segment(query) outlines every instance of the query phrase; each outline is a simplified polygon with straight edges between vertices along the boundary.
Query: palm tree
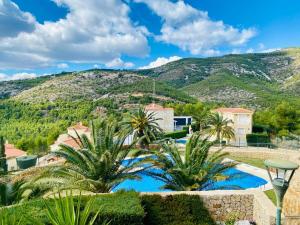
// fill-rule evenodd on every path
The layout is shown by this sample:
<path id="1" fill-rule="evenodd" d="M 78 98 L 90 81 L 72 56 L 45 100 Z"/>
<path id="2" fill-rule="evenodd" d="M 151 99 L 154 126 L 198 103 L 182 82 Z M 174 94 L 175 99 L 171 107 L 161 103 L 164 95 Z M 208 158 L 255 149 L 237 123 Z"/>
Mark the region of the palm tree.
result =
<path id="1" fill-rule="evenodd" d="M 164 144 L 162 147 L 163 151 L 154 153 L 155 155 L 150 161 L 158 170 L 151 170 L 146 172 L 151 176 L 166 183 L 162 188 L 177 191 L 197 191 L 211 189 L 214 187 L 213 182 L 230 179 L 232 177 L 222 174 L 227 170 L 235 166 L 235 164 L 231 162 L 222 162 L 227 153 L 222 153 L 221 150 L 215 152 L 209 155 L 209 149 L 214 144 L 205 140 L 201 140 L 199 133 L 192 134 L 192 136 L 186 146 L 184 158 L 181 156 L 179 150 L 176 145 Z"/>
<path id="2" fill-rule="evenodd" d="M 159 118 L 155 118 L 155 112 L 149 113 L 145 110 L 143 108 L 139 108 L 139 110 L 133 113 L 128 120 L 127 120 L 122 124 L 125 129 L 129 131 L 127 132 L 134 135 L 134 139 L 139 139 L 139 143 L 142 148 L 148 148 L 148 147 L 151 142 L 151 140 L 155 140 L 156 139 L 162 134 L 162 130 L 159 126 L 158 124 Z"/>
<path id="3" fill-rule="evenodd" d="M 134 158 L 126 159 L 129 156 L 134 156 L 140 153 L 141 151 L 132 152 L 131 147 L 133 146 L 124 146 L 125 139 L 129 134 L 118 132 L 117 122 L 108 122 L 103 120 L 96 124 L 92 124 L 92 141 L 85 135 L 74 137 L 73 138 L 81 148 L 79 150 L 66 145 L 61 145 L 59 150 L 52 152 L 57 156 L 65 159 L 65 163 L 61 165 L 49 167 L 42 176 L 37 179 L 43 183 L 60 182 L 64 189 L 75 188 L 96 193 L 103 193 L 110 192 L 123 181 L 127 179 L 139 179 L 138 173 L 144 170 L 145 168 L 139 167 L 141 162 L 133 162 Z"/>
<path id="4" fill-rule="evenodd" d="M 195 124 L 196 126 L 196 131 L 200 131 L 200 132 L 207 126 L 209 115 L 210 117 L 210 112 L 208 108 L 204 108 L 200 111 L 194 112 L 192 116 Z"/>
<path id="5" fill-rule="evenodd" d="M 233 136 L 234 138 L 234 129 L 229 125 L 233 123 L 233 121 L 232 120 L 224 118 L 221 114 L 217 113 L 214 113 L 210 115 L 208 119 L 208 127 L 207 132 L 212 136 L 216 136 L 216 139 L 220 144 L 221 147 L 222 143 L 223 138 L 230 140 Z"/>

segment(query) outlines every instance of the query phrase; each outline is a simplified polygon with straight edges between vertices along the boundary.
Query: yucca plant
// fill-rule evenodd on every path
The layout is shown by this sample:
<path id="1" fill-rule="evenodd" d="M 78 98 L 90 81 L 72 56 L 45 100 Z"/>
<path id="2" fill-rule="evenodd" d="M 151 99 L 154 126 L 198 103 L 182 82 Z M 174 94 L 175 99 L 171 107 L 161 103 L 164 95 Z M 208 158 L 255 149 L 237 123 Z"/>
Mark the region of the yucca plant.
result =
<path id="1" fill-rule="evenodd" d="M 54 197 L 53 203 L 50 198 L 45 202 L 46 214 L 46 218 L 51 225 L 93 225 L 97 219 L 98 216 L 101 209 L 99 209 L 95 214 L 94 209 L 94 203 L 96 199 L 92 198 L 85 203 L 82 199 L 82 195 L 74 197 L 71 192 L 66 192 L 65 196 L 62 196 L 61 192 L 58 192 Z M 26 219 L 33 224 L 39 225 L 43 225 L 45 223 L 41 219 L 37 219 L 32 217 Z M 108 225 L 108 222 L 103 221 L 100 225 Z"/>
<path id="2" fill-rule="evenodd" d="M 92 124 L 92 135 L 91 140 L 85 135 L 74 137 L 73 138 L 81 148 L 77 149 L 66 145 L 61 145 L 60 150 L 53 152 L 57 156 L 65 159 L 65 164 L 46 168 L 44 174 L 37 179 L 36 182 L 45 183 L 53 183 L 62 188 L 67 189 L 69 188 L 78 189 L 95 193 L 106 193 L 111 191 L 126 179 L 140 179 L 138 173 L 144 170 L 140 162 L 134 162 L 134 158 L 125 159 L 129 156 L 135 156 L 143 152 L 138 150 L 134 151 L 131 148 L 134 143 L 130 146 L 124 146 L 125 140 L 128 134 L 119 131 L 118 123 L 114 122 L 101 120 L 97 123 Z"/>
<path id="3" fill-rule="evenodd" d="M 22 225 L 24 221 L 23 218 L 19 218 L 22 216 L 18 215 L 18 217 L 15 215 L 9 214 L 7 210 L 6 209 L 2 209 L 1 211 L 0 209 L 0 225 Z"/>
<path id="4" fill-rule="evenodd" d="M 155 140 L 158 138 L 162 135 L 162 129 L 158 126 L 158 121 L 162 119 L 156 118 L 154 112 L 148 112 L 144 109 L 143 108 L 139 108 L 139 109 L 132 114 L 131 114 L 129 118 L 122 123 L 122 128 L 126 130 L 129 134 L 133 134 L 135 139 L 139 139 L 139 143 L 142 148 L 148 148 L 151 141 Z"/>
<path id="5" fill-rule="evenodd" d="M 148 162 L 150 161 L 157 170 L 152 170 L 145 172 L 153 177 L 164 182 L 166 184 L 161 188 L 177 191 L 197 191 L 209 189 L 214 189 L 213 183 L 217 181 L 222 181 L 230 179 L 232 177 L 223 174 L 228 170 L 236 165 L 234 162 L 223 162 L 224 157 L 228 155 L 220 150 L 213 153 L 209 154 L 209 150 L 213 143 L 206 140 L 201 140 L 199 133 L 194 133 L 186 145 L 184 156 L 181 156 L 179 149 L 173 144 L 168 144 L 166 143 L 162 145 L 162 151 L 158 152 L 154 152 L 154 158 L 145 160 Z"/>

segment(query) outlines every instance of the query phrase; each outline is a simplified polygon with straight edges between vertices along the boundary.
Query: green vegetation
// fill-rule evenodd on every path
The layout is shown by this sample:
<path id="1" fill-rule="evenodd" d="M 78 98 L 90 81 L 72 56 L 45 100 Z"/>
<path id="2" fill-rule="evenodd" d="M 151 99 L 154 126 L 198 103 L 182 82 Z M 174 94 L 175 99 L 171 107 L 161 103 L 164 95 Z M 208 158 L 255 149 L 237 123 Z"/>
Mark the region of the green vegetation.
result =
<path id="1" fill-rule="evenodd" d="M 5 141 L 3 137 L 1 135 L 0 138 L 0 174 L 7 174 L 8 167 L 6 159 L 5 148 Z"/>
<path id="2" fill-rule="evenodd" d="M 101 209 L 100 209 L 95 214 L 92 210 L 92 207 L 94 207 L 95 198 L 89 199 L 83 206 L 81 193 L 77 198 L 72 196 L 72 193 L 68 193 L 63 198 L 59 192 L 58 197 L 54 195 L 54 203 L 53 205 L 46 202 L 45 206 L 47 210 L 47 219 L 49 220 L 50 224 L 57 225 L 91 225 L 95 224 L 95 222 L 99 214 Z M 34 218 L 30 218 L 33 224 L 40 225 L 44 225 L 44 221 L 40 221 Z M 108 222 L 97 223 L 103 225 L 108 225 Z"/>
<path id="3" fill-rule="evenodd" d="M 131 192 L 118 192 L 113 194 L 108 195 L 104 195 L 82 196 L 82 204 L 86 205 L 88 201 L 93 201 L 93 203 L 90 207 L 89 205 L 92 215 L 98 214 L 97 218 L 94 224 L 97 225 L 102 225 L 104 221 L 109 221 L 111 225 L 118 225 L 122 224 L 127 225 L 141 225 L 144 215 L 144 211 L 141 205 L 139 197 L 137 193 Z M 35 219 L 40 221 L 44 224 L 49 224 L 50 222 L 48 215 L 48 209 L 45 204 L 54 211 L 55 199 L 47 199 L 46 202 L 42 198 L 37 200 L 27 202 L 20 205 L 15 205 L 8 208 L 4 208 L 0 209 L 1 214 L 6 213 L 9 218 L 13 217 L 17 215 L 23 219 L 22 225 L 29 225 L 34 224 L 26 219 L 29 218 L 33 215 L 36 217 Z M 74 204 L 78 204 L 76 199 L 74 199 Z"/>
<path id="4" fill-rule="evenodd" d="M 287 102 L 282 102 L 275 107 L 256 112 L 254 115 L 254 120 L 255 124 L 262 125 L 266 127 L 268 132 L 271 134 L 281 136 L 292 136 L 293 134 L 300 135 L 300 108 Z"/>
<path id="5" fill-rule="evenodd" d="M 265 169 L 264 162 L 264 160 L 253 157 L 248 157 L 233 155 L 229 155 L 228 158 L 229 158 L 236 161 L 241 163 L 245 163 L 259 168 Z"/>
<path id="6" fill-rule="evenodd" d="M 196 195 L 172 195 L 164 197 L 157 195 L 145 195 L 141 197 L 143 206 L 146 212 L 144 220 L 144 225 L 159 225 L 157 224 L 170 225 L 214 225 L 215 223 L 213 219 L 211 218 L 200 197 Z"/>
<path id="7" fill-rule="evenodd" d="M 276 197 L 274 190 L 272 189 L 273 190 L 269 190 L 264 192 L 267 196 L 273 203 L 275 206 L 276 204 L 276 200 L 277 202 Z"/>
<path id="8" fill-rule="evenodd" d="M 124 164 L 124 161 L 132 151 L 132 147 L 135 145 L 136 141 L 133 142 L 131 146 L 125 146 L 124 143 L 128 135 L 128 132 L 119 132 L 118 124 L 114 121 L 102 120 L 92 125 L 92 141 L 85 135 L 74 137 L 74 141 L 79 144 L 79 150 L 67 145 L 60 145 L 61 149 L 53 152 L 53 154 L 66 160 L 66 162 L 62 165 L 45 167 L 45 173 L 40 176 L 36 182 L 49 184 L 49 182 L 53 182 L 54 187 L 60 186 L 60 188 L 68 189 L 73 188 L 96 193 L 109 193 L 122 182 L 128 179 L 139 179 L 138 173 L 146 169 L 140 166 L 141 162 L 132 163 L 133 158 Z M 142 150 L 140 151 L 135 151 L 135 154 L 139 154 Z"/>
<path id="9" fill-rule="evenodd" d="M 263 147 L 266 146 L 270 146 L 271 144 L 270 136 L 266 133 L 253 133 L 251 134 L 247 134 L 247 142 L 249 146 L 259 146 Z"/>
<path id="10" fill-rule="evenodd" d="M 162 146 L 162 151 L 156 151 L 153 153 L 155 157 L 145 160 L 146 162 L 150 162 L 161 170 L 161 174 L 154 171 L 144 171 L 159 180 L 163 181 L 165 183 L 162 188 L 165 189 L 177 191 L 199 191 L 208 188 L 212 188 L 212 182 L 229 179 L 233 177 L 222 174 L 227 170 L 235 166 L 237 164 L 230 162 L 222 162 L 227 155 L 220 150 L 209 155 L 209 150 L 213 143 L 205 140 L 201 140 L 199 133 L 194 133 L 186 145 L 184 158 L 182 157 L 180 152 L 176 145 L 164 143 Z"/>
<path id="11" fill-rule="evenodd" d="M 234 135 L 234 131 L 231 125 L 229 124 L 233 123 L 231 120 L 224 118 L 223 117 L 221 114 L 217 113 L 212 113 L 208 118 L 208 123 L 207 121 L 208 126 L 207 131 L 210 135 L 215 136 L 216 136 L 216 141 L 218 141 L 221 147 L 223 139 L 230 140 Z"/>
<path id="12" fill-rule="evenodd" d="M 163 136 L 166 138 L 178 139 L 186 137 L 186 136 L 188 132 L 188 130 L 184 129 L 186 130 L 181 130 L 167 133 Z"/>
<path id="13" fill-rule="evenodd" d="M 160 128 L 158 124 L 159 118 L 155 118 L 155 112 L 147 113 L 146 109 L 140 108 L 137 111 L 133 112 L 130 116 L 122 125 L 121 129 L 124 129 L 127 133 L 128 134 L 133 134 L 133 138 L 135 139 L 139 139 L 139 143 L 142 148 L 149 148 L 149 144 L 158 137 L 161 137 L 163 132 L 161 128 Z"/>

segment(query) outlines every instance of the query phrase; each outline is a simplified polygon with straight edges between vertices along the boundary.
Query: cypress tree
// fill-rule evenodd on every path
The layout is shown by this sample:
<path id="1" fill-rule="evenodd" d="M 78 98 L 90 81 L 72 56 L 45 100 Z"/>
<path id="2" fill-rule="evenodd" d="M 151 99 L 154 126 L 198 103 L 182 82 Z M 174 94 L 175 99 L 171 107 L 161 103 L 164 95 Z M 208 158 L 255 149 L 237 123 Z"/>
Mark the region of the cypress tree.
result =
<path id="1" fill-rule="evenodd" d="M 0 137 L 0 172 L 4 174 L 7 174 L 8 167 L 6 159 L 5 148 L 5 141 L 3 137 L 1 135 Z"/>

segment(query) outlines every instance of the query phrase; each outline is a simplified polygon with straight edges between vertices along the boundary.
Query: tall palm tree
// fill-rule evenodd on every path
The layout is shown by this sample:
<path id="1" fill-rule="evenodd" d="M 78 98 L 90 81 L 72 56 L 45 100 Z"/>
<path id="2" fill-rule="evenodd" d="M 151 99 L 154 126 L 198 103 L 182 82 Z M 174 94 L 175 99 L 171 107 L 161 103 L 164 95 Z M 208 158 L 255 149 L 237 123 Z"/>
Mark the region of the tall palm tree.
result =
<path id="1" fill-rule="evenodd" d="M 131 149 L 132 146 L 124 146 L 125 140 L 128 134 L 119 132 L 116 122 L 108 122 L 103 120 L 96 124 L 92 124 L 92 141 L 85 135 L 74 137 L 73 138 L 81 148 L 79 150 L 66 145 L 60 145 L 60 150 L 55 151 L 54 154 L 59 157 L 65 159 L 65 163 L 61 165 L 49 167 L 45 172 L 38 180 L 44 180 L 43 183 L 52 182 L 60 182 L 65 189 L 71 188 L 75 188 L 96 193 L 101 193 L 110 192 L 123 181 L 127 179 L 139 179 L 138 173 L 146 168 L 140 167 L 140 162 L 133 162 L 134 158 L 126 159 L 129 156 L 134 156 L 140 153 L 140 151 L 133 152 Z"/>
<path id="2" fill-rule="evenodd" d="M 150 170 L 146 173 L 153 177 L 164 182 L 166 184 L 161 188 L 177 191 L 195 191 L 211 189 L 214 187 L 213 182 L 230 179 L 232 177 L 222 174 L 227 170 L 235 166 L 235 164 L 231 162 L 222 162 L 227 153 L 224 153 L 219 150 L 209 155 L 209 150 L 212 145 L 212 143 L 205 140 L 201 140 L 199 133 L 192 134 L 192 136 L 186 146 L 184 158 L 181 156 L 178 148 L 172 144 L 163 144 L 161 152 L 154 152 L 155 156 L 149 160 L 157 170 Z"/>
<path id="3" fill-rule="evenodd" d="M 208 108 L 204 108 L 201 110 L 193 113 L 192 118 L 193 116 L 193 122 L 195 123 L 196 127 L 196 131 L 200 131 L 200 132 L 206 127 L 208 123 L 208 119 L 210 115 L 210 110 Z"/>
<path id="4" fill-rule="evenodd" d="M 223 138 L 230 140 L 233 136 L 234 138 L 234 129 L 229 125 L 233 123 L 233 121 L 232 120 L 224 118 L 221 114 L 217 113 L 214 113 L 210 115 L 208 119 L 208 127 L 207 132 L 212 136 L 216 136 L 216 142 L 217 140 L 220 144 L 221 147 L 222 143 Z"/>
<path id="5" fill-rule="evenodd" d="M 134 139 L 139 139 L 139 143 L 142 148 L 148 148 L 148 147 L 151 142 L 151 141 L 156 139 L 162 134 L 162 130 L 159 126 L 158 124 L 159 118 L 155 118 L 155 114 L 154 112 L 148 113 L 145 109 L 141 108 L 139 108 L 139 110 L 130 115 L 130 118 L 126 120 L 123 124 L 123 126 L 128 132 L 129 133 L 134 135 Z"/>

